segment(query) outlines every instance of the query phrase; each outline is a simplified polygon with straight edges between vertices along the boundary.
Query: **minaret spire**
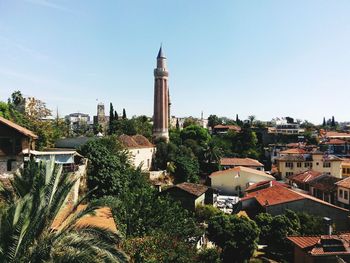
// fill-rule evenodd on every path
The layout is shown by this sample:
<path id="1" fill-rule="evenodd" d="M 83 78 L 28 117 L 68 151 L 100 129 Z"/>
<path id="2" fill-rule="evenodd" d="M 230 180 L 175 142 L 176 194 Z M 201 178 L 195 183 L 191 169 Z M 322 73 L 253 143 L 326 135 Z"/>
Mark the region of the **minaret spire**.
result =
<path id="1" fill-rule="evenodd" d="M 157 57 L 157 66 L 154 70 L 154 76 L 155 80 L 154 89 L 154 104 L 153 127 L 153 137 L 156 139 L 163 137 L 168 141 L 169 137 L 168 127 L 169 125 L 169 101 L 168 78 L 168 72 L 166 62 L 166 58 L 163 52 L 162 46 L 161 44 Z"/>

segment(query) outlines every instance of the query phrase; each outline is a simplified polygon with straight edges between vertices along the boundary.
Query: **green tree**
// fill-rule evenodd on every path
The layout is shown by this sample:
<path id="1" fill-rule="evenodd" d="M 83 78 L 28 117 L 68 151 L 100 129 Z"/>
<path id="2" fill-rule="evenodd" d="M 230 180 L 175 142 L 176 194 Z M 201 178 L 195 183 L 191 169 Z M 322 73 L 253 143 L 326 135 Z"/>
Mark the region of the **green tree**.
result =
<path id="1" fill-rule="evenodd" d="M 181 129 L 180 136 L 183 142 L 189 139 L 196 141 L 199 145 L 204 145 L 209 142 L 210 138 L 210 133 L 209 135 L 208 130 L 197 125 L 192 125 L 188 126 L 182 130 Z"/>
<path id="2" fill-rule="evenodd" d="M 180 154 L 176 156 L 174 161 L 175 169 L 174 175 L 176 184 L 177 183 L 185 182 L 198 183 L 199 181 L 199 164 L 197 158 L 189 155 L 189 154 L 180 153 Z M 184 149 L 184 147 L 181 148 Z"/>
<path id="3" fill-rule="evenodd" d="M 128 154 L 122 147 L 115 136 L 110 136 L 99 139 L 91 140 L 89 141 L 79 149 L 79 152 L 89 160 L 89 164 L 87 182 L 89 190 L 97 188 L 93 193 L 95 197 L 100 197 L 108 195 L 112 195 L 119 196 L 126 190 L 126 186 L 128 182 L 128 178 L 127 177 L 130 172 L 131 167 Z"/>
<path id="4" fill-rule="evenodd" d="M 222 120 L 216 115 L 210 115 L 208 118 L 208 126 L 212 128 L 213 130 L 214 126 L 221 124 L 222 124 Z"/>
<path id="5" fill-rule="evenodd" d="M 222 256 L 224 262 L 247 262 L 252 256 L 257 247 L 257 245 L 259 234 L 259 230 L 255 222 L 245 217 L 239 217 L 235 215 L 218 215 L 210 219 L 208 226 L 208 235 L 209 239 L 217 245 L 223 249 Z"/>
<path id="6" fill-rule="evenodd" d="M 198 253 L 198 257 L 196 261 L 199 263 L 221 263 L 220 254 L 220 252 L 215 248 L 211 248 L 202 250 Z"/>
<path id="7" fill-rule="evenodd" d="M 110 103 L 109 119 L 109 125 L 108 134 L 110 135 L 114 133 L 115 132 L 114 129 L 115 128 L 114 125 L 115 116 L 114 115 L 114 110 L 113 105 L 114 104 Z"/>
<path id="8" fill-rule="evenodd" d="M 122 119 L 125 119 L 123 120 L 127 119 L 126 111 L 124 107 L 123 110 Z"/>
<path id="9" fill-rule="evenodd" d="M 60 210 L 66 203 L 67 198 L 76 182 L 72 175 L 62 173 L 62 166 L 56 166 L 55 167 L 53 161 L 42 164 L 30 163 L 25 176 L 15 176 L 12 182 L 15 200 L 7 208 L 0 211 L 0 254 L 1 262 L 102 262 L 127 262 L 127 256 L 116 247 L 120 240 L 120 236 L 106 229 L 90 226 L 75 227 L 76 222 L 81 218 L 93 213 L 98 207 L 89 207 L 82 211 L 77 212 L 77 207 L 81 202 L 71 208 L 63 226 L 53 231 L 52 225 Z"/>

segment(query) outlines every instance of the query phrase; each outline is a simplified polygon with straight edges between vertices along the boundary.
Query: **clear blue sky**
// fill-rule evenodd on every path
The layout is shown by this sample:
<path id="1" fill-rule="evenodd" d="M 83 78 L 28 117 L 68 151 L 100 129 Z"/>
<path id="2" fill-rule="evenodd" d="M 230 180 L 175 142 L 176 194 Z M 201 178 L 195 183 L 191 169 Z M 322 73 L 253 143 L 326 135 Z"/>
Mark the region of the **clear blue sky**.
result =
<path id="1" fill-rule="evenodd" d="M 108 111 L 110 101 L 120 113 L 124 107 L 129 115 L 152 114 L 153 104 L 153 70 L 158 49 L 162 41 L 168 61 L 170 76 L 170 92 L 173 105 L 172 114 L 179 116 L 199 116 L 203 109 L 205 117 L 210 114 L 233 117 L 238 113 L 243 119 L 252 114 L 265 121 L 278 116 L 289 116 L 321 123 L 323 116 L 330 117 L 334 115 L 338 121 L 350 120 L 349 110 L 350 92 L 350 1 L 346 0 L 235 1 L 187 0 L 166 1 L 162 0 L 117 1 L 65 0 L 0 0 L 0 100 L 6 100 L 13 90 L 21 90 L 23 94 L 33 96 L 43 100 L 54 110 L 57 106 L 61 115 L 78 111 L 92 114 L 96 112 L 96 99 L 105 103 Z"/>

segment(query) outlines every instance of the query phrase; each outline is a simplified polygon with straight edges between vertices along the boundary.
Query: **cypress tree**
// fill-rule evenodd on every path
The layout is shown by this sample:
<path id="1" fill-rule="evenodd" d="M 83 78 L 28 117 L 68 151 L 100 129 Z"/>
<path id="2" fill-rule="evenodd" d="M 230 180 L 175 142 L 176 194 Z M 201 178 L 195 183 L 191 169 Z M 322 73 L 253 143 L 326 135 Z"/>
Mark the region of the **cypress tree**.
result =
<path id="1" fill-rule="evenodd" d="M 335 124 L 335 119 L 333 115 L 332 117 L 331 126 L 333 127 L 337 126 Z"/>
<path id="2" fill-rule="evenodd" d="M 326 125 L 326 121 L 324 116 L 323 121 L 323 122 L 322 126 L 325 127 Z"/>
<path id="3" fill-rule="evenodd" d="M 122 119 L 126 119 L 127 118 L 125 108 L 123 108 L 123 112 Z"/>
<path id="4" fill-rule="evenodd" d="M 180 129 L 179 120 L 177 117 L 176 124 L 176 129 L 179 130 Z"/>
<path id="5" fill-rule="evenodd" d="M 117 111 L 114 111 L 114 120 L 116 120 L 117 121 L 119 117 Z"/>
<path id="6" fill-rule="evenodd" d="M 112 103 L 110 103 L 110 107 L 109 120 L 109 129 L 108 131 L 109 135 L 113 134 L 114 131 L 113 126 L 114 115 L 114 111 Z"/>

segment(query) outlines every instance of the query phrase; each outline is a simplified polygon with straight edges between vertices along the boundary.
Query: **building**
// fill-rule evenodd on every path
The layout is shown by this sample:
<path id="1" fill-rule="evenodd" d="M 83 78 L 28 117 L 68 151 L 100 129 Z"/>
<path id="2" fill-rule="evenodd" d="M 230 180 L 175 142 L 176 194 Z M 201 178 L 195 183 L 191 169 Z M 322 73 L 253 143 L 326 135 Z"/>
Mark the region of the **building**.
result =
<path id="1" fill-rule="evenodd" d="M 213 173 L 209 176 L 211 180 L 211 187 L 219 191 L 220 194 L 229 195 L 242 195 L 245 190 L 251 185 L 259 182 L 266 181 L 271 181 L 276 179 L 272 176 L 264 172 L 254 169 L 241 166 L 225 170 L 219 171 Z"/>
<path id="2" fill-rule="evenodd" d="M 342 165 L 341 163 L 342 171 L 342 177 L 345 178 L 350 176 L 350 159 L 346 158 L 343 158 Z"/>
<path id="3" fill-rule="evenodd" d="M 238 166 L 246 167 L 262 171 L 264 171 L 264 165 L 257 160 L 249 158 L 221 158 L 220 160 L 220 164 L 224 170 L 225 169 L 234 168 Z"/>
<path id="4" fill-rule="evenodd" d="M 107 131 L 109 122 L 109 116 L 106 116 L 105 113 L 105 107 L 103 103 L 101 101 L 97 106 L 97 115 L 93 117 L 93 123 L 95 126 L 99 126 L 103 134 L 104 132 L 104 135 Z"/>
<path id="5" fill-rule="evenodd" d="M 241 199 L 239 206 L 240 210 L 245 210 L 251 219 L 260 213 L 268 213 L 274 216 L 284 214 L 286 209 L 296 212 L 305 212 L 311 215 L 330 218 L 335 224 L 337 230 L 342 231 L 347 230 L 349 226 L 348 210 L 334 205 L 299 191 L 288 188 L 284 186 L 273 185 L 270 187 L 247 193 L 245 197 Z"/>
<path id="6" fill-rule="evenodd" d="M 309 182 L 309 193 L 313 196 L 327 202 L 334 204 L 336 204 L 337 199 L 336 194 L 337 196 L 337 190 L 336 183 L 342 179 L 327 174 L 323 174 L 320 176 L 318 176 Z"/>
<path id="7" fill-rule="evenodd" d="M 0 176 L 6 177 L 11 175 L 16 172 L 22 167 L 23 163 L 23 151 L 29 151 L 35 148 L 35 142 L 38 137 L 31 131 L 17 124 L 2 117 L 0 117 Z"/>
<path id="8" fill-rule="evenodd" d="M 247 189 L 246 187 L 245 193 L 248 193 L 263 189 L 264 189 L 277 185 L 277 186 L 281 186 L 289 188 L 291 187 L 287 184 L 276 181 L 263 181 L 261 182 L 250 185 Z"/>
<path id="9" fill-rule="evenodd" d="M 168 194 L 173 199 L 180 202 L 183 207 L 191 211 L 195 211 L 196 206 L 211 203 L 212 205 L 213 194 L 212 190 L 204 185 L 185 182 L 173 186 L 161 192 L 162 195 Z"/>
<path id="10" fill-rule="evenodd" d="M 322 175 L 322 173 L 315 171 L 311 170 L 307 170 L 307 171 L 296 174 L 294 174 L 286 178 L 286 180 L 291 186 L 298 187 L 298 188 L 303 190 L 309 192 L 310 188 L 310 187 L 309 183 L 314 179 L 317 177 Z"/>
<path id="11" fill-rule="evenodd" d="M 344 179 L 335 183 L 336 184 L 337 192 L 337 204 L 342 207 L 349 209 L 350 207 L 350 177 L 348 177 Z"/>
<path id="12" fill-rule="evenodd" d="M 141 166 L 142 171 L 150 171 L 152 167 L 152 162 L 156 149 L 155 145 L 154 145 L 145 137 L 141 135 L 139 135 L 129 136 L 124 134 L 124 135 L 119 136 L 119 140 L 126 149 L 130 152 L 131 156 L 131 161 L 134 166 L 137 167 Z"/>
<path id="13" fill-rule="evenodd" d="M 274 123 L 274 127 L 268 131 L 272 133 L 283 134 L 287 134 L 285 135 L 294 134 L 301 134 L 305 132 L 305 129 L 300 128 L 300 124 L 295 122 L 294 121 L 292 118 L 277 118 L 272 121 Z"/>
<path id="14" fill-rule="evenodd" d="M 69 124 L 71 130 L 77 129 L 82 126 L 84 125 L 86 126 L 90 124 L 90 117 L 88 114 L 80 113 L 72 113 L 70 114 L 65 116 L 65 119 Z"/>
<path id="15" fill-rule="evenodd" d="M 212 132 L 214 134 L 226 134 L 230 131 L 234 132 L 238 132 L 237 133 L 241 131 L 241 127 L 240 127 L 236 125 L 223 125 L 219 124 L 219 125 L 214 126 Z"/>
<path id="16" fill-rule="evenodd" d="M 291 242 L 294 248 L 294 263 L 335 263 L 350 262 L 350 233 L 346 232 L 340 234 L 336 234 L 316 236 L 289 236 L 288 238 Z"/>
<path id="17" fill-rule="evenodd" d="M 284 179 L 294 174 L 298 174 L 306 171 L 311 169 L 317 172 L 329 174 L 342 179 L 342 159 L 336 156 L 332 155 L 325 154 L 321 152 L 306 152 L 302 149 L 292 149 L 284 152 L 280 152 L 280 157 L 276 159 L 277 163 L 278 171 L 281 178 Z"/>
<path id="18" fill-rule="evenodd" d="M 154 104 L 153 127 L 153 135 L 155 139 L 164 138 L 168 141 L 169 139 L 169 132 L 168 130 L 169 126 L 170 112 L 169 108 L 170 104 L 168 84 L 168 71 L 166 61 L 166 57 L 165 57 L 161 46 L 158 53 L 157 58 L 157 66 L 154 70 L 154 76 L 155 80 L 154 87 Z"/>

